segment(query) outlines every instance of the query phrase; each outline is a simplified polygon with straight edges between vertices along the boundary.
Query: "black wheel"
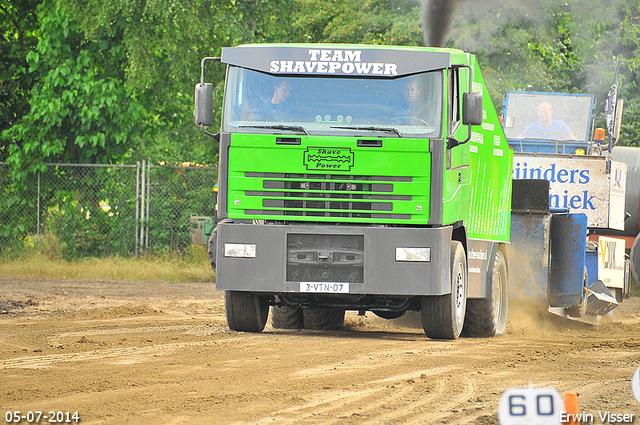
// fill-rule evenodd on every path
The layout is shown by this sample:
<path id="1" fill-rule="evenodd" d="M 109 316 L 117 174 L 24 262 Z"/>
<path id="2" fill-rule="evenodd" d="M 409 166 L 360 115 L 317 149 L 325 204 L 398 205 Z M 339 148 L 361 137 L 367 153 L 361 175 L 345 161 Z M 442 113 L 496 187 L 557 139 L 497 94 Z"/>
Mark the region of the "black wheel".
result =
<path id="1" fill-rule="evenodd" d="M 337 330 L 342 329 L 344 323 L 345 309 L 329 308 L 327 309 L 303 309 L 304 323 L 304 328 L 312 330 Z"/>
<path id="2" fill-rule="evenodd" d="M 285 306 L 272 306 L 271 319 L 272 327 L 278 329 L 300 329 L 304 328 L 303 315 L 302 309 L 296 308 L 292 308 Z"/>
<path id="3" fill-rule="evenodd" d="M 588 286 L 588 274 L 586 266 L 584 270 L 583 285 L 582 284 L 583 291 L 581 300 L 578 305 L 567 307 L 565 309 L 566 314 L 569 316 L 578 318 L 583 316 L 586 312 L 587 306 L 587 296 L 586 289 Z"/>
<path id="4" fill-rule="evenodd" d="M 610 291 L 618 303 L 622 303 L 624 295 L 623 294 L 623 288 L 609 288 Z"/>
<path id="5" fill-rule="evenodd" d="M 373 310 L 372 312 L 379 317 L 386 319 L 396 319 L 401 317 L 407 312 L 405 311 L 389 311 L 377 310 Z"/>
<path id="6" fill-rule="evenodd" d="M 260 332 L 263 330 L 267 320 L 269 309 L 268 300 L 266 297 L 247 292 L 229 291 L 225 291 L 225 308 L 227 321 L 230 329 L 235 331 Z"/>
<path id="7" fill-rule="evenodd" d="M 640 234 L 638 234 L 635 239 L 630 250 L 630 270 L 635 281 L 640 286 Z"/>
<path id="8" fill-rule="evenodd" d="M 421 306 L 422 325 L 426 335 L 431 338 L 442 339 L 457 339 L 460 335 L 463 328 L 466 310 L 468 283 L 468 269 L 465 250 L 459 241 L 451 241 L 451 256 L 450 263 L 452 292 L 448 294 L 437 296 L 428 296 L 422 297 Z"/>
<path id="9" fill-rule="evenodd" d="M 464 331 L 464 335 L 474 337 L 487 337 L 500 336 L 506 334 L 508 305 L 508 278 L 506 260 L 504 255 L 501 251 L 497 251 L 494 259 L 490 284 L 489 298 L 483 299 L 468 299 Z"/>
<path id="10" fill-rule="evenodd" d="M 624 274 L 623 293 L 623 297 L 625 298 L 629 298 L 630 296 L 630 285 L 631 281 L 630 276 L 630 260 L 625 255 L 624 268 Z"/>

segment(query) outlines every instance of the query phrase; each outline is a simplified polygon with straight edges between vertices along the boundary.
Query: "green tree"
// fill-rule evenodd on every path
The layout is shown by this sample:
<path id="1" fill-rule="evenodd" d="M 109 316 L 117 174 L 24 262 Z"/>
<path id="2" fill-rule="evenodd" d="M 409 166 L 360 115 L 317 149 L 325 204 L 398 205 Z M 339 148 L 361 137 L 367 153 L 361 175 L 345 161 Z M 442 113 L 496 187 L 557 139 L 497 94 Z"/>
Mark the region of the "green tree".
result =
<path id="1" fill-rule="evenodd" d="M 285 24 L 294 5 L 293 0 L 268 1 L 262 0 L 230 1 L 226 0 L 162 1 L 125 0 L 117 2 L 107 2 L 95 0 L 67 0 L 73 9 L 87 38 L 93 38 L 102 31 L 114 35 L 122 32 L 121 46 L 126 50 L 125 75 L 125 87 L 139 96 L 147 112 L 144 123 L 146 134 L 133 149 L 132 156 L 139 158 L 152 158 L 175 164 L 187 161 L 210 165 L 217 164 L 217 146 L 211 139 L 200 134 L 193 125 L 193 93 L 200 76 L 200 61 L 204 56 L 220 56 L 222 47 L 251 42 L 275 42 L 292 41 L 295 31 Z M 216 111 L 220 111 L 225 70 L 223 66 L 208 66 L 205 77 L 216 84 Z"/>
<path id="2" fill-rule="evenodd" d="M 423 44 L 423 37 L 419 23 L 420 15 L 420 4 L 413 0 L 337 0 L 329 2 L 321 0 L 297 0 L 298 6 L 294 21 L 294 27 L 302 30 L 303 41 L 310 42 L 358 43 L 379 44 L 414 45 Z"/>
<path id="3" fill-rule="evenodd" d="M 29 93 L 34 80 L 33 75 L 29 73 L 26 58 L 28 52 L 34 48 L 37 43 L 37 32 L 38 28 L 35 10 L 40 0 L 0 0 L 0 26 L 2 32 L 0 36 L 0 161 L 5 161 L 8 154 L 7 147 L 10 141 L 2 138 L 1 133 L 20 120 L 29 110 Z"/>
<path id="4" fill-rule="evenodd" d="M 62 1 L 52 0 L 41 3 L 38 7 L 38 20 L 40 24 L 40 38 L 36 48 L 28 53 L 29 72 L 39 75 L 31 91 L 30 110 L 21 120 L 3 133 L 5 137 L 16 141 L 9 146 L 7 162 L 12 165 L 15 173 L 32 171 L 44 162 L 97 162 L 108 163 L 121 160 L 129 151 L 129 143 L 140 137 L 139 122 L 145 114 L 144 106 L 133 92 L 124 83 L 124 62 L 126 54 L 121 42 L 122 33 L 110 34 L 101 31 L 94 39 L 86 39 L 77 30 L 73 17 Z"/>

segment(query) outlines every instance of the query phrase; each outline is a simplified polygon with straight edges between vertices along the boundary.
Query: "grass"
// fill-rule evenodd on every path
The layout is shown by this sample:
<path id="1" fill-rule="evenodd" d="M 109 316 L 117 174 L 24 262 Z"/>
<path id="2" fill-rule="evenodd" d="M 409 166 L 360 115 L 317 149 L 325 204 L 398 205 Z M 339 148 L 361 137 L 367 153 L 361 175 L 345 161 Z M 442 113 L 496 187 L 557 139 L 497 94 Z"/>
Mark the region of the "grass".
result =
<path id="1" fill-rule="evenodd" d="M 211 268 L 205 246 L 197 245 L 192 245 L 188 251 L 180 255 L 176 254 L 151 255 L 138 258 L 109 257 L 105 258 L 93 258 L 71 261 L 67 261 L 40 254 L 27 254 L 11 259 L 4 259 L 0 257 L 0 277 L 29 278 L 93 279 L 142 280 L 151 280 L 185 282 L 215 282 L 215 273 Z M 640 297 L 640 286 L 631 278 L 631 297 Z"/>
<path id="2" fill-rule="evenodd" d="M 210 266 L 205 246 L 193 245 L 185 254 L 164 254 L 143 256 L 138 258 L 109 257 L 105 258 L 92 258 L 68 261 L 39 254 L 27 254 L 11 259 L 0 259 L 0 277 L 25 278 L 101 279 L 173 281 L 178 282 L 215 282 L 215 273 Z"/>

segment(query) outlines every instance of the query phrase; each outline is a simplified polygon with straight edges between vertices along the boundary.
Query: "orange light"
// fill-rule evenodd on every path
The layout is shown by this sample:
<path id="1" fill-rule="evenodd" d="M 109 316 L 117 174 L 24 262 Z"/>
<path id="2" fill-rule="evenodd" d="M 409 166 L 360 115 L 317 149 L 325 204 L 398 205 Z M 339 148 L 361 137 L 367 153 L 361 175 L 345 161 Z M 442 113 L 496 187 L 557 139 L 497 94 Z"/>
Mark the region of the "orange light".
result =
<path id="1" fill-rule="evenodd" d="M 594 139 L 595 141 L 604 142 L 605 138 L 605 132 L 604 128 L 596 128 L 595 130 Z"/>

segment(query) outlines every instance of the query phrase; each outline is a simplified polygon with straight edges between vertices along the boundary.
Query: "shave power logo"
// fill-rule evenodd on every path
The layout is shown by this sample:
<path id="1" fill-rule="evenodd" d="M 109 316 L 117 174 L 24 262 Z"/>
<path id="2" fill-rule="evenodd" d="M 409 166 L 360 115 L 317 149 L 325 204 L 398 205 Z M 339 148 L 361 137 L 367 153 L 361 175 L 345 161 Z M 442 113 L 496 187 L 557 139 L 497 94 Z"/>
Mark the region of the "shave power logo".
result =
<path id="1" fill-rule="evenodd" d="M 354 153 L 348 148 L 323 148 L 309 147 L 304 153 L 303 164 L 306 166 L 307 170 L 322 170 L 345 171 L 350 171 L 354 164 Z"/>

